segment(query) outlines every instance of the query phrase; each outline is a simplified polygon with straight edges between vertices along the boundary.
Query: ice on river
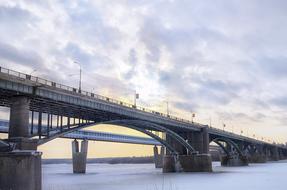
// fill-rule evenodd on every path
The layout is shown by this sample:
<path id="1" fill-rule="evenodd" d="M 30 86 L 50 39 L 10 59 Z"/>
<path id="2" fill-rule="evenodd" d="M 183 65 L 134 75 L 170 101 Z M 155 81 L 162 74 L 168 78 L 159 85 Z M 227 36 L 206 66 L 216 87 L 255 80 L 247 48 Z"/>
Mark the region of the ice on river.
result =
<path id="1" fill-rule="evenodd" d="M 163 174 L 160 169 L 155 169 L 153 164 L 117 164 L 113 165 L 107 164 L 87 164 L 87 174 L 72 174 L 72 165 L 68 164 L 57 164 L 43 165 L 43 189 L 46 190 L 190 190 L 194 189 L 207 190 L 213 189 L 218 190 L 287 190 L 287 161 L 281 161 L 279 162 L 270 162 L 263 164 L 251 164 L 247 167 L 221 167 L 219 163 L 213 163 L 213 173 L 177 173 Z"/>

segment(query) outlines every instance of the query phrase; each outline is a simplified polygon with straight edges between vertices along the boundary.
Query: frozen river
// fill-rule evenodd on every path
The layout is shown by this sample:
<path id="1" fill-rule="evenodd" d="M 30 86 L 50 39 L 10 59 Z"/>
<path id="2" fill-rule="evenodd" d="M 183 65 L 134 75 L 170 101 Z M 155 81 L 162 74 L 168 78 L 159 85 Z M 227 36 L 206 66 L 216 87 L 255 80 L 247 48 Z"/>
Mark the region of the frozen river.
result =
<path id="1" fill-rule="evenodd" d="M 72 174 L 72 166 L 69 164 L 59 164 L 43 165 L 43 190 L 189 190 L 194 189 L 209 190 L 213 189 L 217 190 L 266 190 L 287 190 L 287 161 L 281 161 L 279 162 L 269 162 L 265 164 L 251 164 L 247 167 L 235 167 L 229 168 L 221 167 L 219 163 L 214 163 L 213 166 L 214 173 L 179 173 L 163 174 L 160 169 L 155 169 L 153 164 L 118 164 L 114 165 L 106 164 L 91 164 L 87 165 L 87 174 Z"/>

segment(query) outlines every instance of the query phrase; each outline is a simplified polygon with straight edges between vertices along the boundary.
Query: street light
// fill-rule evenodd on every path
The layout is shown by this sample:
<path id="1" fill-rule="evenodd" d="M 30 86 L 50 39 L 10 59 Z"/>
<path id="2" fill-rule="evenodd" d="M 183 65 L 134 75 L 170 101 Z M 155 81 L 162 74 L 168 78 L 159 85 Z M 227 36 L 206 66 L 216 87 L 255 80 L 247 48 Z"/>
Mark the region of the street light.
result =
<path id="1" fill-rule="evenodd" d="M 80 79 L 79 77 L 79 92 L 81 92 L 82 86 L 82 73 L 81 64 L 76 61 L 73 62 L 77 64 L 80 66 L 79 75 Z M 79 74 L 69 74 L 71 75 L 67 75 L 70 76 L 74 76 Z"/>
<path id="2" fill-rule="evenodd" d="M 168 101 L 164 101 L 166 102 L 166 108 L 167 116 L 169 116 L 169 102 Z"/>
<path id="3" fill-rule="evenodd" d="M 136 107 L 136 100 L 139 99 L 139 92 L 138 94 L 135 90 L 134 99 L 134 107 Z"/>
<path id="4" fill-rule="evenodd" d="M 191 118 L 192 124 L 194 122 L 195 114 L 196 113 L 191 112 Z"/>

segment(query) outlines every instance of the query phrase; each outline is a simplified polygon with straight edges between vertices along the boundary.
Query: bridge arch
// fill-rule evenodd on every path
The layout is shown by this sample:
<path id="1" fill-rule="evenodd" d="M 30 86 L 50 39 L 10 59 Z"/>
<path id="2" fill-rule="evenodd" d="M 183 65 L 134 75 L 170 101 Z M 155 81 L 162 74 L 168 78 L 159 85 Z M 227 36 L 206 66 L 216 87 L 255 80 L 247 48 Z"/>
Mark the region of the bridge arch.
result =
<path id="1" fill-rule="evenodd" d="M 157 124 L 151 122 L 140 120 L 113 120 L 111 121 L 102 122 L 99 124 L 111 124 L 123 126 L 131 127 L 142 128 L 144 129 L 149 128 L 154 130 L 163 131 L 165 132 L 187 149 L 189 153 L 194 153 L 196 152 L 194 148 L 182 137 L 175 132 L 167 128 Z"/>
<path id="2" fill-rule="evenodd" d="M 240 149 L 236 143 L 231 140 L 226 138 L 218 137 L 219 138 L 212 139 L 210 142 L 210 143 L 213 142 L 220 146 L 227 155 L 229 156 L 231 155 L 230 153 L 222 143 L 223 142 L 224 142 L 234 148 L 240 157 L 244 156 L 243 155 L 242 151 Z"/>
<path id="3" fill-rule="evenodd" d="M 135 126 L 131 125 L 127 125 L 121 124 L 122 125 L 118 125 L 121 126 L 126 127 L 143 133 L 158 141 L 159 142 L 171 152 L 171 154 L 178 154 L 178 152 L 169 144 L 164 140 L 158 136 L 147 130 L 139 128 Z"/>
<path id="4" fill-rule="evenodd" d="M 41 145 L 46 143 L 65 134 L 70 133 L 77 130 L 89 127 L 96 125 L 103 124 L 107 124 L 116 125 L 129 128 L 143 133 L 158 141 L 160 143 L 165 147 L 166 147 L 168 151 L 172 154 L 178 154 L 178 152 L 169 144 L 163 139 L 149 131 L 144 128 L 140 128 L 143 127 L 143 126 L 138 123 L 132 122 L 127 122 L 127 120 L 114 120 L 112 121 L 96 123 L 92 122 L 92 123 L 79 124 L 79 126 L 77 127 L 75 127 L 67 131 L 63 131 L 61 132 L 59 131 L 53 135 L 49 136 L 49 137 L 44 139 L 40 139 L 38 142 L 38 145 Z M 171 136 L 179 137 L 182 138 L 174 132 L 169 130 L 167 131 L 170 131 L 166 133 L 172 133 Z M 157 130 L 161 130 L 162 132 L 163 127 L 156 127 L 148 126 L 150 127 Z M 179 139 L 182 141 L 180 142 L 185 142 L 184 139 Z M 134 120 L 129 120 L 132 121 Z"/>

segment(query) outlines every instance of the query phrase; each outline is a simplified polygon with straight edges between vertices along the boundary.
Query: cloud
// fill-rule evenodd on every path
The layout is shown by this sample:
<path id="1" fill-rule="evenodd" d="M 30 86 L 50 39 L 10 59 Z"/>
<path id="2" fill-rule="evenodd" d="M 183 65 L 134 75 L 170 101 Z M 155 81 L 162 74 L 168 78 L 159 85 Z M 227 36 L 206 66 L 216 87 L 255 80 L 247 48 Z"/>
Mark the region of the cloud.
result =
<path id="1" fill-rule="evenodd" d="M 69 74 L 78 73 L 80 63 L 83 69 L 83 88 L 108 95 L 123 97 L 133 94 L 136 89 L 140 94 L 139 104 L 148 105 L 157 105 L 166 100 L 170 101 L 171 111 L 181 114 L 192 110 L 197 112 L 198 121 L 202 121 L 209 115 L 216 118 L 232 119 L 234 123 L 253 126 L 260 134 L 262 126 L 270 130 L 272 126 L 281 127 L 285 118 L 287 89 L 287 68 L 286 63 L 287 25 L 285 25 L 287 4 L 284 0 L 273 2 L 265 0 L 259 0 L 244 2 L 237 0 L 218 0 L 215 7 L 213 0 L 201 1 L 110 1 L 84 1 L 78 2 L 62 1 L 58 2 L 50 1 L 17 1 L 0 1 L 0 59 L 3 65 L 13 69 L 19 69 L 24 72 L 29 72 L 36 68 L 39 76 L 46 77 L 76 87 L 78 83 L 78 77 L 69 77 Z"/>
<path id="2" fill-rule="evenodd" d="M 10 62 L 15 63 L 21 64 L 29 66 L 36 68 L 41 68 L 42 70 L 46 68 L 42 68 L 43 59 L 38 55 L 36 51 L 28 51 L 24 49 L 17 48 L 8 44 L 0 42 L 0 55 L 1 59 L 4 59 Z"/>

